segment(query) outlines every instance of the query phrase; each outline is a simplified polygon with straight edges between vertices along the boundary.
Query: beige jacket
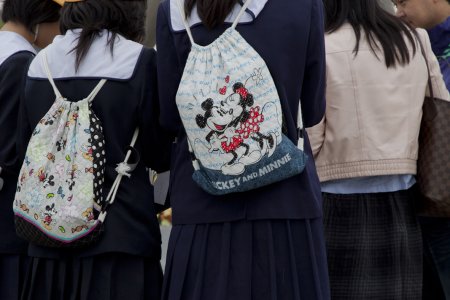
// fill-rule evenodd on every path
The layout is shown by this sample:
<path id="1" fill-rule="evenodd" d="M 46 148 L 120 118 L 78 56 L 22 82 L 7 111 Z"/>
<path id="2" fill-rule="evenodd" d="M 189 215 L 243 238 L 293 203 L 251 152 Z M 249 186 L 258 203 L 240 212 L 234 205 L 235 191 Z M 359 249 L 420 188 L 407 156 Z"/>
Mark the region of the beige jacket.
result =
<path id="1" fill-rule="evenodd" d="M 355 57 L 353 51 L 356 39 L 352 27 L 346 24 L 337 31 L 325 36 L 327 67 L 326 113 L 321 123 L 307 130 L 316 162 L 317 170 L 321 181 L 368 176 L 399 174 L 416 174 L 416 164 L 418 152 L 418 138 L 422 112 L 422 106 L 427 89 L 427 68 L 419 46 L 415 55 L 408 65 L 386 69 L 383 53 L 377 53 L 379 60 L 371 50 L 362 31 L 358 55 Z M 449 93 L 446 88 L 436 59 L 432 52 L 427 32 L 419 29 L 419 35 L 422 41 L 430 68 L 434 92 L 435 96 L 450 101 Z"/>

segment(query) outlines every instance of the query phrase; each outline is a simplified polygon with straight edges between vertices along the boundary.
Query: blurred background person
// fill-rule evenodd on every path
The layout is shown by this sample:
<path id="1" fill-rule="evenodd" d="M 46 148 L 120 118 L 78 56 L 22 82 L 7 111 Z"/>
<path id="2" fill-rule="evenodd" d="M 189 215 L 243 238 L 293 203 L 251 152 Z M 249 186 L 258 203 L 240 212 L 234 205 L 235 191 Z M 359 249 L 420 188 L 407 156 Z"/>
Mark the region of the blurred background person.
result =
<path id="1" fill-rule="evenodd" d="M 14 222 L 14 214 L 12 208 L 20 165 L 16 148 L 19 99 L 23 91 L 23 82 L 29 63 L 36 53 L 35 48 L 45 47 L 59 31 L 59 14 L 60 6 L 51 0 L 5 0 L 1 17 L 4 25 L 0 30 L 0 186 L 0 224 L 0 235 L 2 240 L 0 244 L 0 299 L 11 300 L 19 299 L 27 266 L 27 242 L 18 238 L 15 233 Z"/>
<path id="2" fill-rule="evenodd" d="M 379 2 L 380 6 L 390 13 L 393 14 L 395 14 L 394 4 L 393 4 L 392 0 L 379 0 Z"/>
<path id="3" fill-rule="evenodd" d="M 325 12 L 327 79 L 326 98 L 327 104 L 325 118 L 319 125 L 309 129 L 310 137 L 324 198 L 324 220 L 332 299 L 352 300 L 371 299 L 421 299 L 422 287 L 422 241 L 420 229 L 415 213 L 414 205 L 418 192 L 415 186 L 419 131 L 422 113 L 422 106 L 427 89 L 428 75 L 427 67 L 416 36 L 422 41 L 430 68 L 435 95 L 448 101 L 449 97 L 425 30 L 416 31 L 406 23 L 382 9 L 376 0 L 324 0 Z"/>
<path id="4" fill-rule="evenodd" d="M 433 51 L 439 60 L 441 69 L 447 87 L 450 91 L 450 0 L 396 0 L 392 1 L 396 4 L 396 15 L 415 27 L 424 28 L 428 30 L 429 35 Z M 448 285 L 450 290 L 450 282 Z"/>
<path id="5" fill-rule="evenodd" d="M 393 0 L 396 5 L 396 15 L 413 26 L 427 29 L 429 34 L 432 50 L 438 59 L 443 76 L 448 90 L 450 90 L 450 0 Z M 422 230 L 424 241 L 425 267 L 424 286 L 424 299 L 445 299 L 450 300 L 450 216 L 446 217 L 433 217 L 428 215 L 419 218 Z M 432 274 L 437 273 L 438 278 Z M 443 289 L 445 297 L 441 294 Z"/>

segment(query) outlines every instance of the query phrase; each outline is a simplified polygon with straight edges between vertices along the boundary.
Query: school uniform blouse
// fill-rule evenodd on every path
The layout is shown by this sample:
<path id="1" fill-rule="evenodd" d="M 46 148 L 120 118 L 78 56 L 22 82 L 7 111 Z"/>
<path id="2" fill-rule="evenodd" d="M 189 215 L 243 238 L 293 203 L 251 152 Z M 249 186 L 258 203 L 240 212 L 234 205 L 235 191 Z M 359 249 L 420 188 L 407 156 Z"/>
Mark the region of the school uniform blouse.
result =
<path id="1" fill-rule="evenodd" d="M 93 101 L 93 110 L 102 123 L 106 148 L 106 160 L 105 181 L 103 189 L 105 198 L 117 174 L 114 167 L 124 160 L 127 147 L 130 143 L 136 127 L 140 129 L 139 137 L 135 146 L 140 155 L 140 161 L 130 178 L 124 177 L 120 186 L 114 203 L 109 207 L 102 238 L 92 246 L 85 250 L 72 252 L 67 250 L 59 251 L 30 245 L 30 255 L 34 256 L 51 257 L 66 254 L 83 256 L 109 252 L 121 252 L 160 259 L 160 232 L 153 201 L 153 191 L 146 167 L 159 171 L 168 170 L 170 143 L 158 125 L 158 111 L 156 71 L 156 54 L 154 50 L 145 48 L 141 45 L 118 36 L 114 44 L 114 53 L 112 57 L 108 40 L 109 32 L 105 30 L 94 41 L 79 69 L 75 71 L 75 53 L 71 51 L 76 44 L 80 30 L 68 31 L 64 36 L 57 36 L 52 44 L 45 49 L 52 75 L 61 94 L 70 101 L 80 100 L 87 96 L 103 77 L 108 80 Z M 36 57 L 31 64 L 27 75 L 20 125 L 23 145 L 27 144 L 34 127 L 50 108 L 56 97 L 42 67 L 43 50 Z"/>
<path id="2" fill-rule="evenodd" d="M 245 219 L 249 220 L 287 218 L 295 219 L 321 217 L 321 193 L 308 138 L 305 138 L 305 151 L 309 157 L 305 170 L 299 175 L 280 182 L 251 191 L 218 196 L 208 194 L 198 187 L 192 178 L 193 169 L 187 143 L 186 136 L 175 102 L 175 97 L 191 45 L 183 25 L 177 5 L 176 0 L 166 0 L 159 6 L 157 25 L 158 73 L 162 125 L 176 137 L 177 143 L 173 145 L 171 168 L 170 199 L 173 210 L 173 223 L 178 224 L 187 224 L 221 222 Z M 313 126 L 323 118 L 325 106 L 324 94 L 325 72 L 322 1 L 318 0 L 297 1 L 293 0 L 253 0 L 236 29 L 260 55 L 265 61 L 274 80 L 280 98 L 288 136 L 295 143 L 297 138 L 296 124 L 299 101 L 301 99 L 305 127 Z M 195 43 L 202 45 L 208 45 L 217 38 L 230 26 L 241 6 L 238 3 L 224 24 L 213 30 L 207 30 L 199 21 L 198 15 L 194 12 L 189 21 Z"/>
<path id="3" fill-rule="evenodd" d="M 3 187 L 0 191 L 0 234 L 1 238 L 0 249 L 0 253 L 26 253 L 28 243 L 18 237 L 15 232 L 14 221 L 14 214 L 12 209 L 18 177 L 18 164 L 16 146 L 17 121 L 19 110 L 20 95 L 23 89 L 23 82 L 29 63 L 34 55 L 35 51 L 28 41 L 17 33 L 5 31 L 0 31 L 0 138 L 0 166 L 2 169 L 0 176 L 4 181 Z"/>

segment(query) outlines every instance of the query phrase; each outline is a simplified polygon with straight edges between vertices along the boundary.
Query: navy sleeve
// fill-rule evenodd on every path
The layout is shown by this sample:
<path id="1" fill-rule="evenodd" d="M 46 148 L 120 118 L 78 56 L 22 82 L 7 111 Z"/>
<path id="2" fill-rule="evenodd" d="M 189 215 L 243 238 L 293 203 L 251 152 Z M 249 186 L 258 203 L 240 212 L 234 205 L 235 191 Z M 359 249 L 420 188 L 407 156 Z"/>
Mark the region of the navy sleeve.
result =
<path id="1" fill-rule="evenodd" d="M 182 72 L 178 56 L 175 47 L 172 33 L 165 10 L 164 2 L 159 6 L 157 18 L 156 38 L 158 54 L 158 58 L 157 62 L 158 66 L 158 73 L 159 89 L 160 93 L 159 97 L 161 109 L 161 123 L 163 127 L 171 132 L 175 137 L 181 127 L 181 122 L 176 105 L 175 99 L 179 83 L 181 80 Z"/>
<path id="2" fill-rule="evenodd" d="M 16 148 L 16 144 L 18 139 L 18 122 L 20 99 L 23 92 L 24 80 L 28 66 L 33 54 L 29 52 L 20 52 L 7 59 L 2 65 L 0 69 L 0 144 L 0 165 L 7 171 L 13 172 L 20 167 Z"/>
<path id="3" fill-rule="evenodd" d="M 326 69 L 325 56 L 324 33 L 323 5 L 321 0 L 312 0 L 312 5 L 310 29 L 308 44 L 306 66 L 301 99 L 304 122 L 304 127 L 311 127 L 320 122 L 324 116 L 326 104 L 325 103 Z"/>
<path id="4" fill-rule="evenodd" d="M 169 169 L 170 159 L 171 138 L 167 132 L 167 131 L 162 128 L 159 122 L 160 112 L 158 93 L 157 68 L 156 61 L 157 55 L 153 49 L 146 49 L 143 51 L 149 51 L 150 57 L 148 65 L 149 70 L 148 71 L 149 76 L 144 85 L 144 93 L 139 107 L 140 111 L 139 114 L 140 118 L 139 122 L 141 139 L 143 142 L 143 149 L 145 165 L 158 172 L 166 171 Z"/>
<path id="5" fill-rule="evenodd" d="M 29 141 L 32 135 L 32 129 L 29 120 L 28 112 L 26 108 L 25 99 L 27 93 L 28 79 L 26 79 L 23 93 L 20 100 L 20 104 L 17 125 L 17 143 L 16 147 L 18 155 L 18 160 L 20 163 L 23 162 L 25 156 Z"/>

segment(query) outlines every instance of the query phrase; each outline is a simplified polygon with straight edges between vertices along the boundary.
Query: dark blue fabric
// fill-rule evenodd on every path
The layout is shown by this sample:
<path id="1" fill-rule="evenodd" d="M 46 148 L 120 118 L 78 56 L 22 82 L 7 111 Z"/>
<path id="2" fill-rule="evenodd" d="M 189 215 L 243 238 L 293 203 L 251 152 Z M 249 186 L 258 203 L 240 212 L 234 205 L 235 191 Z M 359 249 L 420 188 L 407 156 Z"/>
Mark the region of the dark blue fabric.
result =
<path id="1" fill-rule="evenodd" d="M 0 235 L 2 240 L 0 244 L 0 253 L 26 253 L 28 243 L 16 236 L 14 225 L 14 214 L 12 209 L 20 165 L 16 149 L 18 121 L 20 97 L 23 90 L 23 83 L 29 63 L 34 54 L 30 52 L 24 51 L 15 54 L 11 56 L 0 65 L 0 165 L 3 169 L 0 176 L 4 181 L 4 185 L 2 190 L 0 190 L 0 218 L 1 222 L 0 231 Z"/>
<path id="2" fill-rule="evenodd" d="M 437 271 L 443 291 L 447 299 L 450 299 L 450 218 L 439 218 L 421 217 L 419 219 L 423 236 L 425 249 L 431 256 L 434 266 Z"/>
<path id="3" fill-rule="evenodd" d="M 162 300 L 325 300 L 330 298 L 323 232 L 322 218 L 308 220 L 272 220 L 240 221 L 215 224 L 183 225 L 175 225 L 170 236 L 163 288 Z"/>
<path id="4" fill-rule="evenodd" d="M 108 253 L 103 255 L 81 258 L 67 257 L 63 259 L 32 258 L 30 264 L 24 284 L 24 290 L 21 300 L 27 300 L 139 300 L 160 300 L 162 281 L 162 271 L 159 261 L 147 258 L 119 253 Z M 7 298 L 0 299 L 7 300 Z"/>
<path id="5" fill-rule="evenodd" d="M 443 74 L 444 80 L 448 90 L 450 91 L 450 17 L 442 23 L 432 29 L 428 31 L 433 51 L 438 58 L 442 74 Z"/>
<path id="6" fill-rule="evenodd" d="M 0 299 L 5 300 L 17 300 L 21 299 L 21 295 L 24 288 L 25 279 L 30 261 L 29 257 L 25 255 L 7 254 L 0 254 Z"/>
<path id="7" fill-rule="evenodd" d="M 320 187 L 313 160 L 309 159 L 304 170 L 301 174 L 271 185 L 247 192 L 216 196 L 204 192 L 192 179 L 193 169 L 184 132 L 175 101 L 175 97 L 187 57 L 191 46 L 186 32 L 174 32 L 171 27 L 169 1 L 164 1 L 159 8 L 157 26 L 158 73 L 161 113 L 160 119 L 163 126 L 177 137 L 177 144 L 173 146 L 171 173 L 170 199 L 173 207 L 173 223 L 178 224 L 186 224 L 228 221 L 244 219 L 291 218 L 311 218 L 321 216 L 321 200 Z M 268 2 L 253 23 L 237 25 L 237 30 L 265 61 L 273 78 L 279 94 L 288 138 L 295 143 L 297 139 L 297 116 L 299 101 L 301 99 L 305 127 L 313 126 L 323 118 L 325 107 L 324 91 L 325 83 L 325 70 L 323 16 L 323 6 L 321 0 L 278 0 Z M 209 31 L 202 25 L 192 28 L 193 37 L 198 45 L 208 45 L 227 29 L 231 24 L 225 24 Z M 307 156 L 312 157 L 309 141 L 305 135 L 305 152 Z"/>

